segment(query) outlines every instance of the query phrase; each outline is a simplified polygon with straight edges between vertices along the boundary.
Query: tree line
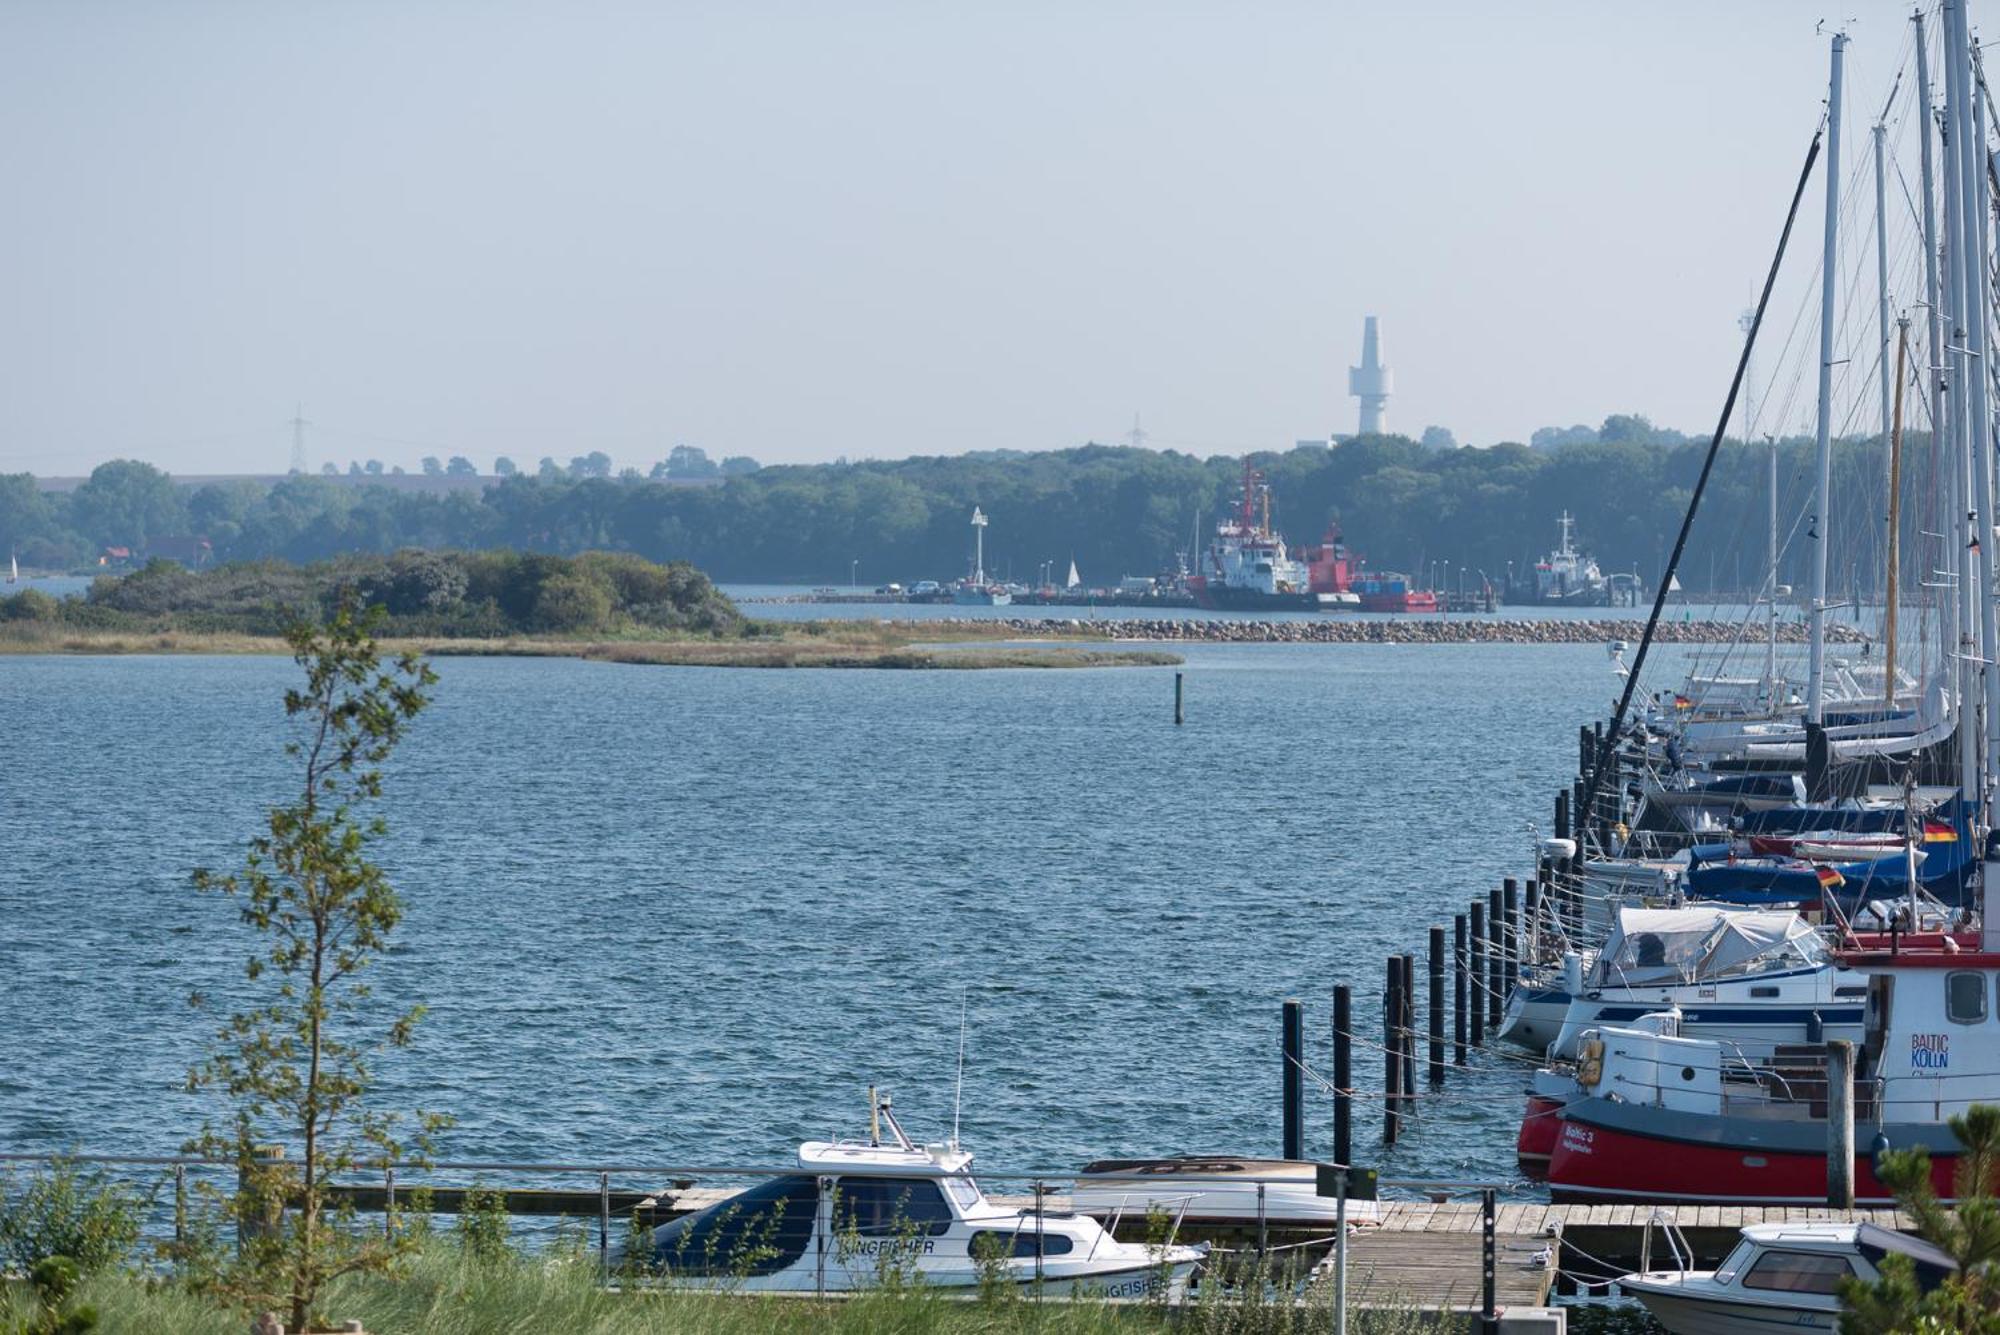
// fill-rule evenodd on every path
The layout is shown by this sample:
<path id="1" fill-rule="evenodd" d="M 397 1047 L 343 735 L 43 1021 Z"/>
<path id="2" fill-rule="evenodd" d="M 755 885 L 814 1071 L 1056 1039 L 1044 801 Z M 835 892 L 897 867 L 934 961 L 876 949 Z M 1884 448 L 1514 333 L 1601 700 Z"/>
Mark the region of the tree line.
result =
<path id="1" fill-rule="evenodd" d="M 28 474 L 0 476 L 0 544 L 30 566 L 57 569 L 93 563 L 106 546 L 130 548 L 136 559 L 178 535 L 206 537 L 218 562 L 281 558 L 298 564 L 408 548 L 632 553 L 652 561 L 689 561 L 725 581 L 839 583 L 956 578 L 970 564 L 973 506 L 987 513 L 987 571 L 1028 582 L 1049 562 L 1062 574 L 1073 559 L 1089 585 L 1170 569 L 1236 501 L 1242 459 L 1094 444 L 1071 449 L 764 468 L 700 487 L 566 470 L 501 478 L 481 489 L 423 492 L 306 476 L 185 486 L 143 462 L 107 462 L 69 494 L 42 492 Z M 1608 570 L 1637 571 L 1650 587 L 1665 562 L 1701 464 L 1706 442 L 1598 438 L 1537 449 L 1517 444 L 1439 451 L 1401 436 L 1373 436 L 1250 456 L 1271 482 L 1276 522 L 1294 545 L 1316 539 L 1333 520 L 1371 565 L 1421 575 L 1441 565 L 1498 583 L 1554 547 L 1561 513 L 1575 516 L 1577 542 Z M 1722 450 L 1680 579 L 1687 590 L 1746 588 L 1762 581 L 1770 489 L 1766 445 L 1728 442 Z M 1883 566 L 1886 453 L 1881 441 L 1867 437 L 1836 443 L 1831 526 L 1836 588 L 1875 579 Z M 1777 444 L 1784 552 L 1780 582 L 1805 585 L 1812 448 L 1802 437 Z M 1928 441 L 1905 440 L 1905 571 L 1931 568 L 1914 546 L 1945 526 L 1928 468 Z"/>

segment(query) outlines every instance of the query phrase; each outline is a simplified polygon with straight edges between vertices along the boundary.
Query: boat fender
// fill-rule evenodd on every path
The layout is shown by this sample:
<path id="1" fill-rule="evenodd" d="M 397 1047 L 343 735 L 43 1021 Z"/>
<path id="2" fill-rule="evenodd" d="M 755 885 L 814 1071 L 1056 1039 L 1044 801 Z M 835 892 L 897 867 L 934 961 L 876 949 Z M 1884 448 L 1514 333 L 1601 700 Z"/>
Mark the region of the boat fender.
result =
<path id="1" fill-rule="evenodd" d="M 1878 1130 L 1872 1138 L 1869 1149 L 1871 1168 L 1879 1181 L 1883 1167 L 1883 1156 L 1891 1150 L 1891 1145 L 1885 1133 Z"/>
<path id="2" fill-rule="evenodd" d="M 1604 1047 L 1602 1040 L 1592 1039 L 1580 1043 L 1576 1078 L 1579 1086 L 1587 1089 L 1595 1087 L 1602 1079 Z"/>

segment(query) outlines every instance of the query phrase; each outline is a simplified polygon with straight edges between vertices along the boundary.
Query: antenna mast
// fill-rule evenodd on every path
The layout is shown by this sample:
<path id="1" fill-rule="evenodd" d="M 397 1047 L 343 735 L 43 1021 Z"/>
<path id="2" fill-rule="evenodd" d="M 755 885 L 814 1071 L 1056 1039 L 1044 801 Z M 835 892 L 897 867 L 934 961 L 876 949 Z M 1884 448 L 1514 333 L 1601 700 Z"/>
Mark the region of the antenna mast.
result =
<path id="1" fill-rule="evenodd" d="M 295 416 L 289 423 L 293 430 L 290 465 L 289 472 L 296 474 L 302 474 L 308 471 L 308 467 L 305 446 L 305 428 L 310 424 L 308 420 L 303 418 L 302 403 L 295 408 Z"/>
<path id="2" fill-rule="evenodd" d="M 953 1149 L 957 1149 L 959 1144 L 960 1113 L 962 1102 L 963 1075 L 966 1044 L 967 1018 L 969 1006 L 969 991 L 962 991 L 961 1020 L 961 1031 L 959 1039 L 957 1070 L 955 1082 L 953 1124 L 950 1144 Z"/>

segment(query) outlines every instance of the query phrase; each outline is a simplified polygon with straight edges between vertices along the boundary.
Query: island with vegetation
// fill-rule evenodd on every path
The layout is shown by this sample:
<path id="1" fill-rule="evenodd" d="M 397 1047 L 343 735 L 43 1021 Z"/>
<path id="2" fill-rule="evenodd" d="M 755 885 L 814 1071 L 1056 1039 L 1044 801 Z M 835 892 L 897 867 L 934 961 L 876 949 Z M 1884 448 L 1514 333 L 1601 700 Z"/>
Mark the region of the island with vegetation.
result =
<path id="1" fill-rule="evenodd" d="M 962 621 L 936 626 L 851 620 L 783 622 L 748 618 L 703 572 L 684 562 L 656 564 L 634 555 L 592 552 L 573 556 L 503 550 L 473 552 L 406 550 L 386 555 L 356 555 L 302 566 L 274 560 L 228 564 L 197 571 L 160 558 L 129 574 L 101 576 L 83 596 L 57 599 L 33 587 L 0 599 L 0 653 L 284 653 L 284 629 L 302 615 L 326 615 L 344 603 L 381 611 L 383 637 L 392 647 L 440 655 L 502 654 L 579 657 L 626 663 L 698 666 L 956 668 L 1170 665 L 1182 660 L 1171 652 L 1071 643 L 1000 643 L 1026 638 L 1018 627 Z"/>

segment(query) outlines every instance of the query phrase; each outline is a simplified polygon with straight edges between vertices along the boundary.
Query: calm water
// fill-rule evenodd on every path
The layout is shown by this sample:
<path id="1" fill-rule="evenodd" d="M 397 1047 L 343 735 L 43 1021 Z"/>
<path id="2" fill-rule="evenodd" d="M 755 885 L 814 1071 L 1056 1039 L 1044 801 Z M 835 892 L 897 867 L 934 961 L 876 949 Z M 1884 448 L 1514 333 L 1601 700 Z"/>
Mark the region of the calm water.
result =
<path id="1" fill-rule="evenodd" d="M 1601 646 L 1196 646 L 1188 651 L 1188 725 L 1170 724 L 1171 670 L 930 672 L 766 671 L 633 667 L 560 660 L 442 660 L 436 698 L 391 769 L 383 860 L 410 904 L 398 947 L 374 980 L 384 996 L 429 1004 L 413 1055 L 387 1066 L 384 1104 L 447 1109 L 459 1119 L 440 1149 L 455 1158 L 775 1162 L 806 1136 L 860 1130 L 867 1083 L 888 1085 L 915 1131 L 948 1124 L 961 996 L 971 1000 L 963 1137 L 990 1168 L 1058 1168 L 1112 1152 L 1278 1150 L 1278 1003 L 1305 997 L 1313 1061 L 1330 1068 L 1329 988 L 1353 981 L 1370 1016 L 1386 952 L 1421 948 L 1425 927 L 1531 862 L 1526 822 L 1574 770 L 1575 725 L 1601 714 L 1615 687 Z M 178 1086 L 208 1027 L 185 1003 L 190 990 L 240 994 L 244 939 L 229 905 L 188 889 L 191 867 L 234 865 L 265 804 L 287 792 L 280 694 L 296 670 L 274 658 L 0 658 L 0 1034 L 0 1148 L 168 1152 L 212 1110 Z M 1509 1172 L 1520 1071 L 1501 1065 L 1451 1084 L 1385 1166 L 1402 1174 Z M 1312 1093 L 1312 1152 L 1329 1153 L 1330 1100 Z M 1380 1123 L 1364 1108 L 1356 1135 L 1371 1147 Z"/>

